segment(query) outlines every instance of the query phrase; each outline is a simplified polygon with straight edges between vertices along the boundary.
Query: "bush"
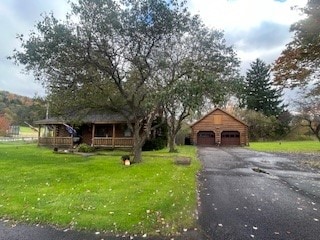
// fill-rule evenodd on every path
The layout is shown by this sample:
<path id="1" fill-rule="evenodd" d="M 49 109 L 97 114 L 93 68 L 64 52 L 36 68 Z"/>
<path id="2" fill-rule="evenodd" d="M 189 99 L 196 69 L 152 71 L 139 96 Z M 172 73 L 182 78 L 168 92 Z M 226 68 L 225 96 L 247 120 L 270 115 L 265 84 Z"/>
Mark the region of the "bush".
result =
<path id="1" fill-rule="evenodd" d="M 165 137 L 158 137 L 154 139 L 146 140 L 146 141 L 142 148 L 143 151 L 147 151 L 158 150 L 165 148 L 167 144 L 167 141 Z"/>
<path id="2" fill-rule="evenodd" d="M 80 152 L 89 153 L 94 151 L 95 149 L 87 144 L 83 143 L 78 146 L 78 151 Z"/>
<path id="3" fill-rule="evenodd" d="M 130 156 L 128 155 L 124 155 L 121 157 L 122 161 L 129 160 L 130 160 Z"/>

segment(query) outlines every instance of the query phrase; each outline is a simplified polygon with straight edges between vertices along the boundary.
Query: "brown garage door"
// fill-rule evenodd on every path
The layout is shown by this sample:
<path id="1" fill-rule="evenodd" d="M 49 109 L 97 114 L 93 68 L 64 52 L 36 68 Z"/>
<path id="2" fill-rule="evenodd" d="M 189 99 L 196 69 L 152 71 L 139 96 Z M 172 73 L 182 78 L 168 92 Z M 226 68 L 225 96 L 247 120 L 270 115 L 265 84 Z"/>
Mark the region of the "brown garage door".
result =
<path id="1" fill-rule="evenodd" d="M 206 145 L 207 146 L 214 145 L 215 143 L 215 136 L 214 132 L 210 131 L 200 131 L 199 133 L 198 131 L 197 138 L 197 145 L 202 145 L 202 146 Z"/>
<path id="2" fill-rule="evenodd" d="M 237 131 L 223 131 L 221 134 L 221 144 L 224 145 L 240 145 L 240 133 Z"/>

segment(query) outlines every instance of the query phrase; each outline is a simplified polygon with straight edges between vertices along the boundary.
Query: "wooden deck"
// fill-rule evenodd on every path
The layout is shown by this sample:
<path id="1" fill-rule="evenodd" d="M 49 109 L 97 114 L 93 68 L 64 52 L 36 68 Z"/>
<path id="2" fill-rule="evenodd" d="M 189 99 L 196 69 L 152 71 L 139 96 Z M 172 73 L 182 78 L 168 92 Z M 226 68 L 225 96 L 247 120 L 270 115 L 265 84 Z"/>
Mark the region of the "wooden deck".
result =
<path id="1" fill-rule="evenodd" d="M 113 148 L 132 147 L 133 145 L 133 138 L 111 138 L 95 137 L 93 140 L 93 146 L 98 147 L 109 147 Z"/>
<path id="2" fill-rule="evenodd" d="M 72 137 L 40 137 L 38 141 L 38 145 L 41 146 L 47 146 L 60 147 L 64 147 L 68 148 L 73 146 L 73 142 Z"/>
<path id="3" fill-rule="evenodd" d="M 101 137 L 94 137 L 91 146 L 95 147 L 116 148 L 129 148 L 133 146 L 133 138 L 115 138 L 109 137 L 111 138 Z M 38 145 L 41 146 L 47 146 L 68 148 L 72 148 L 74 144 L 73 139 L 72 137 L 39 137 Z"/>

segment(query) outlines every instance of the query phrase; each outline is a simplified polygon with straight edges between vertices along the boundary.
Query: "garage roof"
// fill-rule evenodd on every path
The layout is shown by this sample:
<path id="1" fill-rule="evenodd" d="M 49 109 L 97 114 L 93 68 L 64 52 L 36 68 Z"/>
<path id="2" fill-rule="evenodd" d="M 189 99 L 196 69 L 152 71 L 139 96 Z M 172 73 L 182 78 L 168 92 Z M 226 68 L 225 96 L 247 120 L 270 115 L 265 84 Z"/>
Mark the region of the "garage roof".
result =
<path id="1" fill-rule="evenodd" d="M 208 116 L 215 112 L 215 111 L 219 111 L 217 110 L 221 111 L 226 114 L 233 118 L 235 120 L 246 126 L 248 126 L 248 125 L 234 116 L 229 113 L 225 111 L 220 108 L 216 108 L 214 109 L 205 115 L 201 118 L 191 125 L 191 127 L 192 127 L 203 120 L 204 119 Z"/>

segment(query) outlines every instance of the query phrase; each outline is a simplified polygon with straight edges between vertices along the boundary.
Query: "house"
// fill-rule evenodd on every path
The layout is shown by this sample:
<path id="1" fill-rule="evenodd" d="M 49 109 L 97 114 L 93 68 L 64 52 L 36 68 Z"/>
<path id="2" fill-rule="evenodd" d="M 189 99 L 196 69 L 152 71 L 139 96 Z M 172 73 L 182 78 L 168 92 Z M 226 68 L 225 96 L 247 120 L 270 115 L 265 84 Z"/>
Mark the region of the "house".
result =
<path id="1" fill-rule="evenodd" d="M 191 140 L 193 144 L 200 146 L 214 146 L 225 145 L 223 146 L 232 145 L 248 145 L 248 126 L 243 122 L 220 108 L 216 108 L 191 125 L 192 132 L 191 135 Z"/>
<path id="2" fill-rule="evenodd" d="M 38 146 L 50 146 L 60 148 L 71 148 L 80 143 L 85 143 L 94 147 L 117 148 L 131 148 L 133 145 L 133 139 L 131 130 L 128 127 L 127 122 L 124 116 L 118 113 L 103 113 L 99 114 L 89 114 L 80 119 L 66 120 L 62 118 L 52 118 L 41 120 L 35 122 L 38 126 Z M 72 124 L 72 122 L 78 122 L 75 128 Z"/>

